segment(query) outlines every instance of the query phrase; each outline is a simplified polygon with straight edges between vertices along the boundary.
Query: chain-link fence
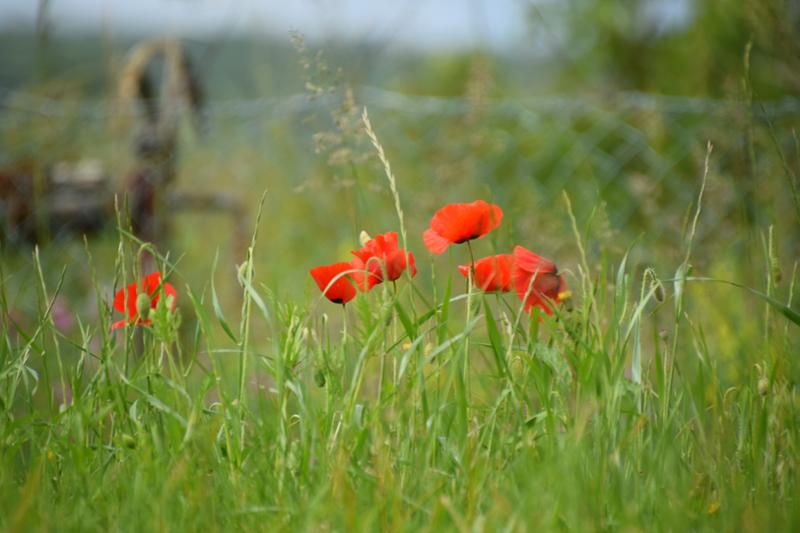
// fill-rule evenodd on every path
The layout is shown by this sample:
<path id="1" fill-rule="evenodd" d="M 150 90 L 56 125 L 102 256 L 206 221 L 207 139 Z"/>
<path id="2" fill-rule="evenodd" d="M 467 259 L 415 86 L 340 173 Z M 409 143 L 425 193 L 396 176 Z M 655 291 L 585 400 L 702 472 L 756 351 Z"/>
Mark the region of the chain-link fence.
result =
<path id="1" fill-rule="evenodd" d="M 207 265 L 218 248 L 234 250 L 249 226 L 260 191 L 268 188 L 276 199 L 268 208 L 266 223 L 276 229 L 265 237 L 288 258 L 317 253 L 307 247 L 338 211 L 347 212 L 349 233 L 369 226 L 366 219 L 377 216 L 373 203 L 389 206 L 381 172 L 359 139 L 358 120 L 362 106 L 367 106 L 395 169 L 414 230 L 420 229 L 440 202 L 486 195 L 505 206 L 511 222 L 508 240 L 523 235 L 554 255 L 569 247 L 562 191 L 568 191 L 582 228 L 591 233 L 591 246 L 622 251 L 633 242 L 644 243 L 645 254 L 676 254 L 681 247 L 686 217 L 697 196 L 707 140 L 715 144 L 704 212 L 698 236 L 708 255 L 740 246 L 773 224 L 780 230 L 785 253 L 794 258 L 800 253 L 792 185 L 799 164 L 794 132 L 800 118 L 799 99 L 757 103 L 623 93 L 577 97 L 548 96 L 512 99 L 423 97 L 362 86 L 349 101 L 341 91 L 310 99 L 307 95 L 209 103 L 204 110 L 204 125 L 198 135 L 182 127 L 176 184 L 163 201 L 172 223 L 166 226 L 186 263 Z M 83 264 L 87 258 L 82 242 L 73 234 L 115 226 L 114 194 L 123 192 L 134 160 L 130 152 L 130 134 L 117 126 L 119 111 L 108 101 L 51 99 L 14 91 L 0 93 L 1 182 L 0 209 L 6 273 L 26 280 L 29 256 L 24 243 L 43 242 L 54 264 Z M 177 215 L 182 210 L 201 214 L 184 219 Z M 318 197 L 333 194 L 334 203 Z"/>

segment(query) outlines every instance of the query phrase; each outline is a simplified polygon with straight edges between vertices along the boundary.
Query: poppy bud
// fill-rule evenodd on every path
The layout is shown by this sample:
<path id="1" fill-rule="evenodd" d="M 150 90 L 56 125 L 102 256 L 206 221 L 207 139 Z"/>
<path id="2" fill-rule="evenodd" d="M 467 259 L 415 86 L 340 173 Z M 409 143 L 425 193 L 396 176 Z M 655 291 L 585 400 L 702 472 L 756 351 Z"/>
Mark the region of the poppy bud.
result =
<path id="1" fill-rule="evenodd" d="M 780 284 L 782 280 L 782 272 L 779 265 L 776 261 L 772 261 L 771 268 L 771 275 L 773 280 L 776 285 Z"/>
<path id="2" fill-rule="evenodd" d="M 114 322 L 111 327 L 112 330 L 131 324 L 145 325 L 150 323 L 149 315 L 161 295 L 165 295 L 170 310 L 174 310 L 177 294 L 174 287 L 170 284 L 161 282 L 161 274 L 156 271 L 144 277 L 140 282 L 134 282 L 119 290 L 115 295 L 113 305 L 116 310 L 126 315 L 125 319 Z"/>
<path id="3" fill-rule="evenodd" d="M 765 377 L 761 377 L 763 378 L 760 378 L 757 384 L 757 388 L 759 396 L 764 396 L 767 394 L 769 387 L 769 380 Z"/>
<path id="4" fill-rule="evenodd" d="M 140 293 L 137 297 L 136 301 L 136 305 L 137 315 L 142 318 L 147 317 L 151 306 L 151 300 L 149 295 L 144 293 Z"/>
<path id="5" fill-rule="evenodd" d="M 658 303 L 663 303 L 665 300 L 665 291 L 663 285 L 660 280 L 655 277 L 653 282 L 654 296 Z"/>

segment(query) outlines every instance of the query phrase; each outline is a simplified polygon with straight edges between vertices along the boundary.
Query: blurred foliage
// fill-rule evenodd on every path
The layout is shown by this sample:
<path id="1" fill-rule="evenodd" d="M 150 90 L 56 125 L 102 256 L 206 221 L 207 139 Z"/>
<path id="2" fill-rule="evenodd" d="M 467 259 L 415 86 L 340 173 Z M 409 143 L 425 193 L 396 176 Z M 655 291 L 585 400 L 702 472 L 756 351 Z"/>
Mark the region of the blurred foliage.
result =
<path id="1" fill-rule="evenodd" d="M 800 85 L 800 8 L 797 2 L 785 0 L 580 0 L 572 2 L 537 2 L 528 7 L 531 39 L 520 42 L 516 49 L 491 54 L 500 91 L 503 95 L 536 91 L 582 93 L 588 90 L 633 90 L 694 96 L 741 96 L 744 71 L 743 54 L 751 42 L 752 85 L 760 98 L 776 98 L 795 93 Z M 16 52 L 0 56 L 0 87 L 26 87 L 55 80 L 78 82 L 87 95 L 110 94 L 122 57 L 136 40 L 124 35 L 61 35 L 57 31 L 44 43 L 32 32 L 6 31 L 0 34 L 0 47 Z M 332 41 L 311 43 L 314 49 L 323 49 L 332 68 L 340 69 L 350 83 L 386 86 L 414 93 L 450 96 L 462 94 L 471 69 L 473 50 L 423 53 L 394 47 L 390 44 Z M 223 35 L 187 42 L 195 60 L 202 65 L 210 96 L 218 98 L 294 93 L 302 74 L 295 49 L 285 37 Z"/>
<path id="2" fill-rule="evenodd" d="M 531 8 L 532 29 L 536 32 L 553 19 L 566 21 L 565 35 L 560 44 L 558 57 L 567 59 L 561 74 L 560 86 L 567 88 L 590 85 L 604 88 L 649 91 L 670 94 L 720 96 L 741 96 L 743 74 L 743 55 L 748 43 L 752 43 L 752 84 L 760 98 L 774 98 L 794 94 L 800 86 L 800 3 L 784 0 L 688 0 L 672 2 L 645 0 L 581 0 L 576 2 L 551 2 L 540 8 Z M 680 19 L 671 24 L 669 12 Z"/>
<path id="3" fill-rule="evenodd" d="M 342 320 L 320 297 L 307 272 L 312 266 L 348 259 L 362 229 L 373 235 L 399 228 L 384 171 L 360 125 L 364 105 L 396 175 L 412 252 L 417 256 L 419 298 L 463 290 L 454 266 L 467 260 L 460 249 L 434 258 L 424 251 L 421 235 L 435 209 L 447 202 L 485 198 L 501 205 L 506 213 L 501 228 L 474 244 L 477 256 L 506 252 L 519 243 L 555 260 L 573 289 L 576 324 L 594 344 L 573 343 L 569 334 L 537 347 L 528 379 L 546 378 L 541 390 L 552 390 L 547 349 L 582 354 L 581 379 L 540 400 L 584 394 L 590 404 L 563 404 L 558 424 L 546 431 L 550 444 L 536 444 L 544 422 L 530 417 L 521 432 L 496 445 L 470 440 L 465 465 L 488 450 L 492 461 L 473 471 L 505 472 L 494 487 L 469 474 L 470 493 L 493 500 L 489 528 L 516 509 L 537 510 L 543 522 L 562 529 L 619 529 L 663 514 L 665 529 L 698 528 L 701 518 L 721 514 L 720 529 L 789 523 L 791 503 L 785 500 L 786 518 L 770 512 L 777 493 L 794 494 L 798 373 L 789 356 L 797 352 L 796 332 L 748 294 L 720 285 L 690 286 L 683 320 L 671 280 L 686 257 L 686 228 L 696 208 L 707 141 L 715 144 L 691 259 L 694 274 L 736 281 L 788 302 L 796 291 L 800 230 L 791 193 L 800 172 L 798 74 L 798 3 L 778 0 L 684 0 L 688 18 L 666 25 L 649 0 L 554 0 L 530 9 L 531 41 L 504 55 L 481 50 L 425 54 L 361 44 L 221 36 L 187 43 L 209 98 L 206 132 L 194 136 L 182 124 L 177 153 L 177 189 L 231 194 L 254 212 L 261 192 L 268 190 L 255 251 L 253 285 L 269 302 L 277 327 L 253 324 L 253 354 L 295 345 L 321 351 Z M 326 506 L 326 483 L 317 494 L 255 479 L 296 471 L 294 447 L 277 448 L 279 413 L 295 410 L 277 406 L 270 394 L 257 394 L 261 408 L 249 478 L 204 477 L 208 486 L 183 473 L 206 472 L 235 449 L 216 446 L 221 424 L 204 408 L 194 442 L 177 428 L 164 444 L 138 430 L 119 436 L 129 453 L 147 456 L 146 461 L 95 462 L 71 435 L 102 427 L 107 414 L 91 401 L 62 417 L 64 451 L 48 442 L 42 478 L 53 491 L 61 512 L 52 514 L 49 499 L 35 499 L 39 514 L 57 520 L 74 509 L 59 487 L 84 487 L 83 503 L 107 497 L 108 506 L 81 505 L 74 519 L 164 527 L 163 515 L 184 512 L 201 526 L 216 506 L 238 510 L 230 523 L 262 529 L 276 494 L 299 524 L 331 525 L 323 515 L 361 517 L 382 507 L 367 499 L 357 505 L 347 490 Z M 131 130 L 121 129 L 113 100 L 123 59 L 136 40 L 117 35 L 69 36 L 55 33 L 47 41 L 21 32 L 0 34 L 0 74 L 0 171 L 32 165 L 40 175 L 59 162 L 97 159 L 118 190 L 131 170 Z M 87 247 L 77 238 L 41 246 L 42 281 L 31 267 L 32 246 L 0 247 L 7 318 L 23 331 L 34 331 L 47 301 L 36 287 L 63 285 L 51 329 L 53 345 L 62 345 L 67 368 L 82 369 L 81 350 L 58 339 L 104 337 L 91 351 L 112 354 L 115 341 L 105 337 L 113 292 L 135 276 L 120 269 L 138 248 L 121 244 L 113 221 Z M 176 212 L 166 248 L 177 268 L 169 278 L 179 291 L 185 345 L 202 363 L 217 346 L 228 376 L 236 362 L 227 344 L 200 346 L 199 309 L 209 310 L 211 276 L 228 320 L 236 316 L 243 297 L 236 270 L 243 261 L 234 221 L 219 214 Z M 440 520 L 451 501 L 427 497 L 448 484 L 441 472 L 472 472 L 425 428 L 427 444 L 414 450 L 415 434 L 405 432 L 425 417 L 392 434 L 374 432 L 375 443 L 397 443 L 417 463 L 385 461 L 375 470 L 387 480 L 401 471 L 406 486 L 394 496 L 399 511 L 418 513 L 405 492 L 442 507 L 431 520 Z M 640 324 L 643 358 L 654 362 L 671 350 L 681 388 L 665 391 L 660 362 L 651 368 L 658 417 L 633 419 L 634 407 L 624 374 L 629 346 L 614 348 L 627 324 Z M 351 457 L 368 465 L 372 446 L 353 430 L 352 454 L 328 455 L 329 423 L 305 454 L 309 476 L 342 487 Z M 168 469 L 151 458 L 186 452 L 161 494 L 152 489 Z M 136 494 L 133 500 L 86 480 L 101 470 Z M 671 300 L 646 305 L 647 279 L 663 279 Z M 51 473 L 68 453 L 87 470 L 65 469 L 69 484 L 61 485 Z M 0 470 L 0 486 L 18 485 L 28 465 Z M 454 401 L 437 395 L 433 410 L 443 426 Z M 14 491 L 0 491 L 4 510 L 28 504 L 33 486 L 20 505 Z M 354 332 L 349 362 L 370 342 L 366 330 Z M 318 348 L 314 331 L 296 325 L 309 316 L 324 326 Z M 216 400 L 199 394 L 186 417 L 193 428 L 195 409 Z M 505 425 L 523 411 L 497 407 L 495 413 Z M 643 302 L 635 320 L 615 322 L 635 307 L 637 292 Z M 362 297 L 354 305 L 370 323 L 370 301 Z M 623 457 L 627 446 L 646 449 L 633 463 Z M 292 424 L 293 431 L 316 433 L 315 423 Z M 565 191 L 575 211 L 575 229 L 565 206 Z M 111 422 L 137 416 L 121 407 Z M 665 410 L 672 396 L 686 413 Z M 51 425 L 30 423 L 32 437 Z M 586 523 L 591 516 L 609 516 L 608 522 Z M 482 404 L 497 396 L 492 382 Z M 441 464 L 429 469 L 429 449 Z M 613 361 L 614 382 L 603 374 Z M 156 498 L 162 514 L 148 512 Z M 53 360 L 45 344 L 40 360 Z M 427 489 L 416 483 L 438 477 Z M 303 343 L 282 338 L 302 334 Z"/>
<path id="4" fill-rule="evenodd" d="M 694 263 L 701 273 L 724 269 L 732 280 L 764 288 L 764 234 L 774 225 L 778 263 L 788 280 L 800 247 L 789 184 L 800 168 L 793 132 L 800 118 L 797 107 L 749 105 L 749 98 L 768 100 L 795 95 L 797 16 L 793 4 L 775 1 L 697 1 L 689 4 L 692 15 L 682 24 L 659 28 L 646 14 L 648 2 L 586 1 L 543 4 L 531 14 L 531 32 L 549 35 L 506 55 L 480 51 L 425 54 L 344 43 L 305 43 L 300 51 L 287 39 L 224 38 L 186 42 L 209 96 L 208 131 L 202 137 L 180 132 L 178 188 L 234 194 L 251 209 L 263 189 L 268 193 L 256 264 L 257 279 L 283 297 L 306 299 L 315 291 L 306 270 L 313 265 L 347 258 L 362 229 L 372 234 L 397 229 L 393 205 L 380 164 L 359 128 L 360 109 L 366 104 L 397 176 L 413 250 L 419 254 L 423 273 L 427 262 L 419 237 L 434 210 L 444 202 L 485 197 L 503 205 L 508 217 L 499 231 L 480 245 L 480 254 L 505 251 L 518 242 L 553 257 L 567 270 L 576 270 L 578 255 L 561 191 L 570 194 L 591 260 L 599 277 L 633 245 L 630 264 L 657 265 L 659 276 L 670 278 L 681 257 L 685 224 L 698 189 L 706 140 L 716 145 Z M 0 163 L 5 166 L 32 159 L 43 169 L 61 160 L 98 159 L 119 188 L 130 168 L 130 131 L 117 129 L 111 100 L 124 57 L 135 41 L 119 36 L 53 36 L 43 52 L 29 33 L 0 34 L 0 48 L 16 50 L 14 54 L 0 54 L 0 88 L 13 89 L 0 95 Z M 207 284 L 211 260 L 219 248 L 221 265 L 239 264 L 232 221 L 220 215 L 189 213 L 176 215 L 170 250 L 187 282 L 200 288 Z M 12 304 L 27 306 L 29 250 L 13 250 L 7 264 L 15 287 Z M 81 244 L 60 244 L 44 254 L 47 264 L 82 263 L 86 258 Z M 218 286 L 224 303 L 235 308 L 239 300 L 234 268 L 220 267 Z M 752 314 L 737 304 L 724 307 L 730 322 L 742 330 Z M 71 271 L 70 291 L 87 293 L 91 285 L 88 272 Z M 113 239 L 98 241 L 95 260 L 114 251 Z M 626 91 L 649 91 L 693 98 L 649 97 Z M 749 41 L 752 88 L 746 82 L 745 53 Z M 773 288 L 784 295 L 789 281 Z M 752 338 L 738 345 L 744 354 Z"/>

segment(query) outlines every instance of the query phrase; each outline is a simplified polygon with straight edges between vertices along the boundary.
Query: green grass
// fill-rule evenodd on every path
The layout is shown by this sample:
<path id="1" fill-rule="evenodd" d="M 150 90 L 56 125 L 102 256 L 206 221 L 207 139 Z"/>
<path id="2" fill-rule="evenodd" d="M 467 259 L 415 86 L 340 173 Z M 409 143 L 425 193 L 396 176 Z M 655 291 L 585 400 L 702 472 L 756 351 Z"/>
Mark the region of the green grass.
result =
<path id="1" fill-rule="evenodd" d="M 466 248 L 454 247 L 446 258 L 424 255 L 415 223 L 406 235 L 402 201 L 403 182 L 397 183 L 381 150 L 397 219 L 395 227 L 418 255 L 419 276 L 380 286 L 342 309 L 315 294 L 304 300 L 287 296 L 280 282 L 265 283 L 257 256 L 267 232 L 255 233 L 243 263 L 236 266 L 241 307 L 236 315 L 217 291 L 223 265 L 207 266 L 204 283 L 187 283 L 181 271 L 187 260 L 158 256 L 159 268 L 177 288 L 181 305 L 178 316 L 159 310 L 152 325 L 111 334 L 110 289 L 139 278 L 137 254 L 146 246 L 121 229 L 112 262 L 85 257 L 97 304 L 68 335 L 57 328 L 52 313 L 58 294 L 70 291 L 71 267 L 54 272 L 34 254 L 36 320 L 18 328 L 9 303 L 9 265 L 1 263 L 0 322 L 0 527 L 12 531 L 47 529 L 92 531 L 185 529 L 316 530 L 797 530 L 800 525 L 797 463 L 800 419 L 798 333 L 791 309 L 797 270 L 761 295 L 700 279 L 742 272 L 720 260 L 703 272 L 691 271 L 695 234 L 703 225 L 703 192 L 687 217 L 684 246 L 676 261 L 644 269 L 629 262 L 629 254 L 597 249 L 590 217 L 573 212 L 568 195 L 550 209 L 567 215 L 573 263 L 563 264 L 574 299 L 542 322 L 520 312 L 517 297 L 486 295 L 468 289 L 451 266 L 469 261 Z M 479 257 L 496 251 L 499 244 L 488 237 L 473 244 Z M 313 253 L 334 259 L 340 251 L 321 237 Z M 308 263 L 294 269 L 295 283 L 305 279 Z M 765 248 L 771 258 L 773 247 L 771 230 Z"/>
<path id="2" fill-rule="evenodd" d="M 480 54 L 388 55 L 360 45 L 325 51 L 342 74 L 315 51 L 291 52 L 288 43 L 228 38 L 212 55 L 192 44 L 210 101 L 207 130 L 198 135 L 182 124 L 177 190 L 228 193 L 246 204 L 253 235 L 236 235 L 234 222 L 220 215 L 177 213 L 156 262 L 178 292 L 178 314 L 157 311 L 152 326 L 111 333 L 113 292 L 142 275 L 138 254 L 149 247 L 128 234 L 124 218 L 90 241 L 55 241 L 34 249 L 0 243 L 0 530 L 155 530 L 790 531 L 800 530 L 798 475 L 800 352 L 797 293 L 800 234 L 797 195 L 800 163 L 791 26 L 784 9 L 709 0 L 688 32 L 659 36 L 635 30 L 612 4 L 590 2 L 575 12 L 572 43 L 542 61 Z M 3 90 L 0 123 L 0 166 L 28 164 L 41 175 L 59 161 L 99 160 L 117 192 L 132 166 L 129 125 L 113 104 L 114 74 L 129 41 L 56 36 L 46 51 L 31 35 L 3 34 L 0 39 L 19 54 L 0 54 Z M 480 198 L 502 205 L 506 216 L 498 229 L 472 244 L 477 257 L 509 251 L 518 243 L 554 259 L 566 276 L 574 299 L 540 322 L 520 312 L 518 298 L 472 292 L 454 268 L 470 258 L 463 246 L 435 258 L 424 251 L 421 235 L 435 209 L 447 202 Z M 320 297 L 307 269 L 348 257 L 361 232 L 397 231 L 417 259 L 419 274 L 360 296 L 344 309 Z M 374 131 L 364 135 L 362 103 L 369 104 Z M 312 89 L 308 99 L 290 98 L 306 81 Z M 622 88 L 689 97 L 617 92 Z M 351 97 L 341 80 L 357 80 Z"/>

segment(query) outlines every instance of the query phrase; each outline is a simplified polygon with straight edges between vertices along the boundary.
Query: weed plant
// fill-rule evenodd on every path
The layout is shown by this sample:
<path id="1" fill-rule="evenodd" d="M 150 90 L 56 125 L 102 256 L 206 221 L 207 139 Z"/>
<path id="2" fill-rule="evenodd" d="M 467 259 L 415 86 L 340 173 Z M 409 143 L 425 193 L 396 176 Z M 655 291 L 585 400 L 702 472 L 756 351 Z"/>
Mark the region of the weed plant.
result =
<path id="1" fill-rule="evenodd" d="M 216 290 L 217 262 L 208 268 L 208 282 L 202 287 L 182 281 L 181 262 L 134 238 L 121 215 L 114 268 L 98 269 L 86 246 L 86 264 L 95 286 L 96 320 L 77 317 L 79 335 L 65 335 L 54 320 L 53 308 L 69 276 L 66 268 L 53 284 L 44 275 L 38 250 L 33 252 L 38 312 L 31 328 L 18 327 L 7 300 L 7 274 L 0 270 L 0 527 L 7 530 L 397 530 L 578 530 L 797 530 L 800 525 L 798 494 L 798 314 L 792 309 L 796 266 L 783 294 L 722 286 L 691 267 L 695 235 L 703 223 L 704 191 L 713 156 L 709 145 L 699 192 L 686 225 L 683 255 L 678 263 L 657 269 L 633 269 L 626 254 L 591 255 L 566 193 L 557 208 L 570 216 L 577 262 L 564 267 L 573 298 L 550 315 L 525 313 L 517 299 L 475 291 L 441 258 L 419 256 L 419 276 L 381 285 L 343 307 L 316 295 L 307 302 L 292 301 L 261 280 L 254 258 L 262 236 L 254 231 L 245 260 L 236 267 L 242 307 L 235 318 L 225 309 Z M 119 288 L 146 275 L 138 267 L 146 254 L 175 288 L 181 305 L 176 313 L 162 303 L 149 312 L 150 324 L 109 329 L 115 318 L 107 277 Z M 745 302 L 758 329 L 760 351 L 734 372 L 717 335 L 709 342 L 708 328 L 725 329 L 708 310 L 710 294 Z M 384 168 L 403 246 L 415 250 L 421 242 L 404 221 L 404 190 L 365 111 L 361 120 Z M 766 275 L 772 277 L 773 233 L 766 240 Z M 489 238 L 472 243 L 482 256 L 496 251 Z M 467 263 L 466 249 L 450 249 L 451 261 Z M 269 202 L 269 192 L 261 202 L 256 230 Z M 313 246 L 327 246 L 323 235 Z"/>

